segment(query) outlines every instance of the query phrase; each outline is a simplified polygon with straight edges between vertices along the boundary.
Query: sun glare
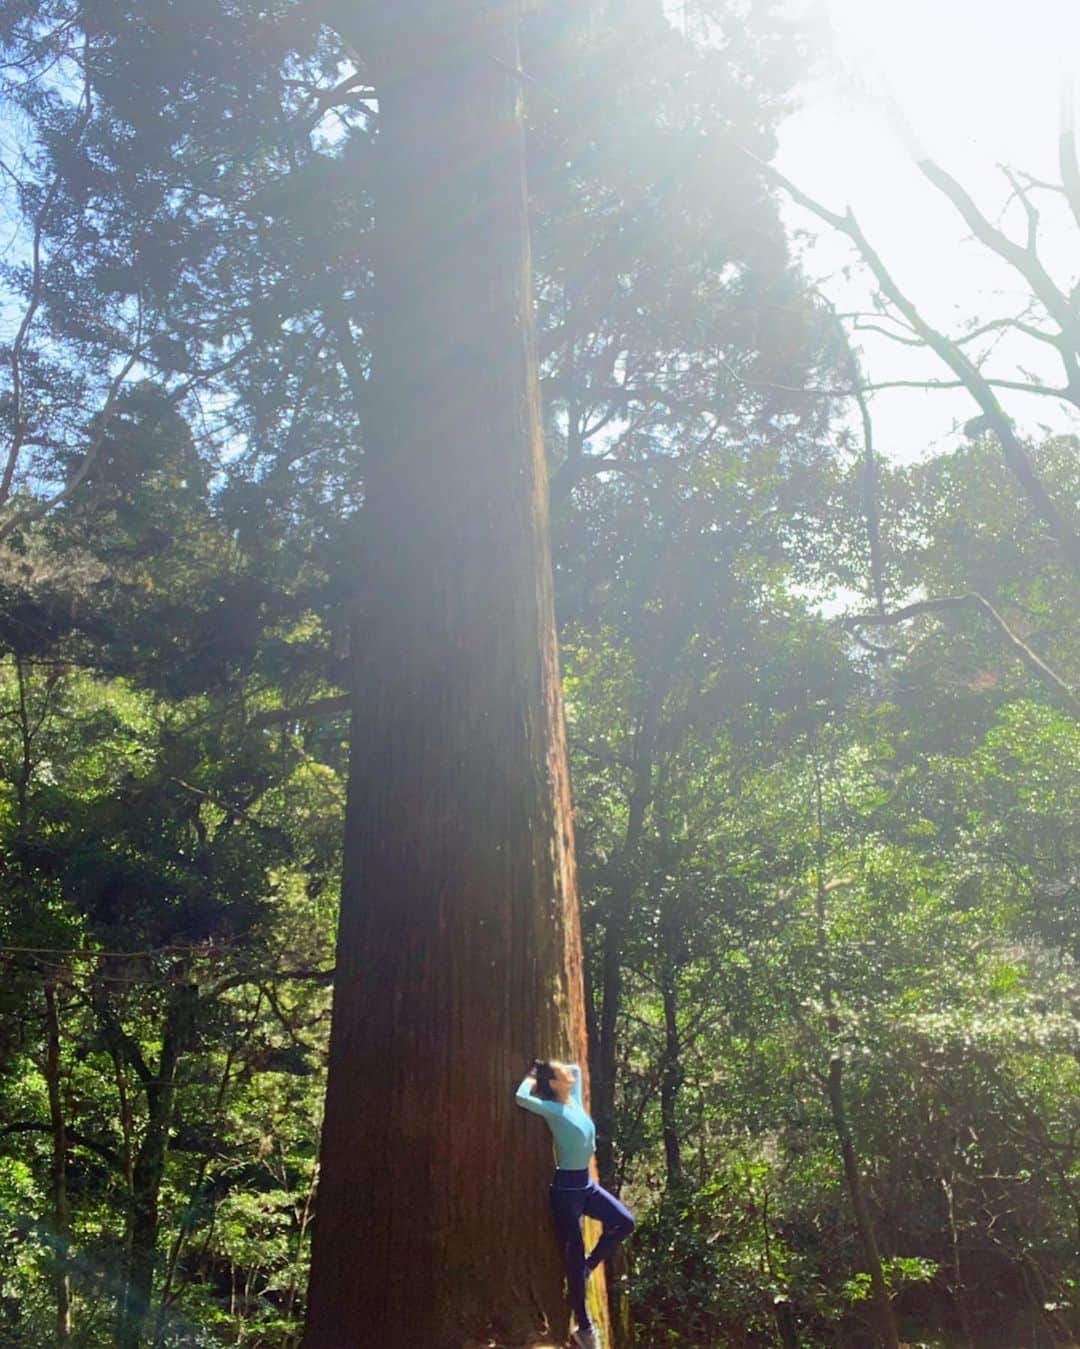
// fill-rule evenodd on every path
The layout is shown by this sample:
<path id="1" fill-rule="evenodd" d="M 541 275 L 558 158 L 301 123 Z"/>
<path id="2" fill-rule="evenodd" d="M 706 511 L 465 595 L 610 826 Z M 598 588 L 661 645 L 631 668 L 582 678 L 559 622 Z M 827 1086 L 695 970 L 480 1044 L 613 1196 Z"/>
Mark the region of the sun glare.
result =
<path id="1" fill-rule="evenodd" d="M 864 230 L 927 316 L 950 330 L 975 317 L 1008 312 L 1024 289 L 1010 269 L 971 240 L 965 223 L 917 169 L 919 158 L 933 158 L 964 184 L 991 218 L 1020 238 L 1025 227 L 1002 167 L 1054 180 L 1063 103 L 1075 94 L 1080 63 L 1080 4 L 1073 0 L 884 0 L 827 0 L 830 40 L 827 56 L 802 89 L 799 109 L 782 130 L 778 166 L 800 187 L 834 210 L 852 206 Z M 943 446 L 972 411 L 965 395 L 897 392 L 878 397 L 875 410 L 885 444 L 904 459 Z M 819 238 L 806 252 L 806 265 L 841 308 L 869 306 L 872 288 L 863 275 L 844 271 L 853 258 L 847 245 L 793 207 L 792 218 Z M 1058 201 L 1049 195 L 1041 198 L 1040 257 L 1066 286 L 1077 279 L 1075 227 Z M 864 350 L 879 379 L 916 374 L 900 348 L 867 334 Z M 1045 399 L 1028 408 L 1022 400 L 1012 413 L 1022 422 L 1027 414 L 1065 430 L 1071 419 L 1058 420 Z"/>

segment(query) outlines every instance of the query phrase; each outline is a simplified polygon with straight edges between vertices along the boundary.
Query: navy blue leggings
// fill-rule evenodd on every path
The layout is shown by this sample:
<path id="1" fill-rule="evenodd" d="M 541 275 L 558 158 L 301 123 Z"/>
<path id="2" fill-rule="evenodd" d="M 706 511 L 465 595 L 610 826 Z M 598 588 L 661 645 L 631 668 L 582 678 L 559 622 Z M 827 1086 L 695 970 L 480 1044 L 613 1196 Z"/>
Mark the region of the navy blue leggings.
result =
<path id="1" fill-rule="evenodd" d="M 588 1274 L 610 1256 L 621 1242 L 634 1230 L 635 1222 L 631 1212 L 613 1196 L 592 1181 L 587 1170 L 556 1170 L 549 1193 L 559 1241 L 563 1251 L 571 1305 L 581 1330 L 592 1327 L 586 1304 L 586 1282 Z M 602 1222 L 604 1232 L 586 1259 L 581 1224 L 583 1215 Z"/>

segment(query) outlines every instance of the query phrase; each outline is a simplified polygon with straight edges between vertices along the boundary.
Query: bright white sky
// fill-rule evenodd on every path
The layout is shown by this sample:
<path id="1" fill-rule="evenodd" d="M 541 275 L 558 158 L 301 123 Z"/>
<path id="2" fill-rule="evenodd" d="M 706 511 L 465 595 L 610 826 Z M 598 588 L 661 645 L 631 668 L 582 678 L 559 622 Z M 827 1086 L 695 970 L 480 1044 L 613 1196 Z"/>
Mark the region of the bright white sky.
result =
<path id="1" fill-rule="evenodd" d="M 1002 214 L 1010 190 L 997 165 L 1002 163 L 1055 182 L 1062 82 L 1077 90 L 1080 65 L 1080 0 L 824 0 L 833 34 L 826 68 L 803 90 L 802 109 L 782 128 L 777 165 L 797 185 L 835 211 L 851 205 L 868 237 L 925 315 L 959 335 L 968 319 L 1015 314 L 1024 291 L 1020 279 L 973 241 L 955 211 L 916 169 L 912 150 L 932 156 L 966 186 L 986 213 L 1023 239 L 1023 223 L 1014 209 Z M 956 443 L 953 428 L 979 412 L 966 394 L 894 392 L 874 395 L 875 430 L 883 452 L 907 459 Z M 812 229 L 821 241 L 806 253 L 806 267 L 842 309 L 864 308 L 871 289 L 862 275 L 846 281 L 839 271 L 855 255 L 812 216 L 792 207 L 791 225 Z M 1080 276 L 1080 236 L 1073 221 L 1048 198 L 1045 206 L 1045 261 L 1058 280 L 1070 284 Z M 913 360 L 907 350 L 868 335 L 861 342 L 866 366 L 874 379 L 951 376 L 932 358 Z M 1033 433 L 1039 425 L 1076 430 L 1076 415 L 1045 400 L 1005 394 L 1002 400 L 1023 429 Z M 1018 362 L 1060 383 L 1059 369 L 1042 364 L 1027 341 L 998 351 L 994 371 L 1016 379 Z"/>

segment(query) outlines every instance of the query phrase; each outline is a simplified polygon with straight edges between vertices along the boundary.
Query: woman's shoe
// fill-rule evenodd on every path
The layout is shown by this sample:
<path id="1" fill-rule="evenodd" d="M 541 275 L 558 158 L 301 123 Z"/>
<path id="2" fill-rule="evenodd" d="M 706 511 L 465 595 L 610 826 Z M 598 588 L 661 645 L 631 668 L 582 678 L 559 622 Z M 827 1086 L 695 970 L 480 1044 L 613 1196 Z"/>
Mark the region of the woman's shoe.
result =
<path id="1" fill-rule="evenodd" d="M 577 1349 L 603 1349 L 599 1334 L 593 1327 L 586 1330 L 578 1329 L 573 1332 L 572 1340 Z"/>

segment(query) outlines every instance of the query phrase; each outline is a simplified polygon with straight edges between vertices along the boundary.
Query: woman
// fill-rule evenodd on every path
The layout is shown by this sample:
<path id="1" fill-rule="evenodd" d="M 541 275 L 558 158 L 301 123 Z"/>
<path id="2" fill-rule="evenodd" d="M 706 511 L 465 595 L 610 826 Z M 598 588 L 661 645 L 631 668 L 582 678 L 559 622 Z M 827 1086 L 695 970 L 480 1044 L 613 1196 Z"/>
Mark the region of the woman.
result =
<path id="1" fill-rule="evenodd" d="M 570 1298 L 577 1325 L 573 1338 L 579 1349 L 600 1349 L 599 1337 L 591 1322 L 586 1302 L 587 1274 L 600 1265 L 633 1230 L 635 1223 L 630 1211 L 591 1179 L 589 1169 L 595 1144 L 595 1126 L 583 1106 L 581 1091 L 581 1071 L 577 1065 L 551 1060 L 536 1060 L 517 1089 L 516 1100 L 522 1107 L 545 1118 L 554 1138 L 557 1166 L 549 1193 L 560 1244 L 563 1250 Z M 603 1223 L 603 1233 L 591 1253 L 586 1258 L 580 1223 L 584 1214 Z"/>

